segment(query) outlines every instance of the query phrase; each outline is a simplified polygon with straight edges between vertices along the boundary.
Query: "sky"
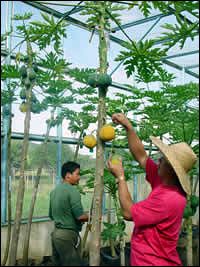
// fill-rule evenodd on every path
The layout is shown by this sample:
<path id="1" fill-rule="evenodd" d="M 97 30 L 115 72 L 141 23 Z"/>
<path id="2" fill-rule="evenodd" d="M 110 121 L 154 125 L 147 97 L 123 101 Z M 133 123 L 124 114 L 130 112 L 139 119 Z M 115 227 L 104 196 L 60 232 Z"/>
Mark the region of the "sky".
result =
<path id="1" fill-rule="evenodd" d="M 71 67 L 88 68 L 96 68 L 99 66 L 98 51 L 98 36 L 94 35 L 90 44 L 89 40 L 92 33 L 71 25 L 67 27 L 67 39 L 63 42 L 64 51 L 64 55 L 68 62 L 72 63 Z M 31 123 L 30 134 L 45 134 L 46 130 L 46 125 L 45 121 L 49 118 L 49 112 L 43 112 L 39 114 L 32 114 L 31 119 Z M 12 132 L 24 132 L 24 121 L 25 115 L 21 112 L 19 110 L 20 101 L 17 101 L 12 107 L 14 115 L 12 127 Z M 40 11 L 20 1 L 14 1 L 14 13 L 20 14 L 24 14 L 24 12 L 30 12 L 34 13 L 33 20 L 41 20 Z M 119 45 L 113 42 L 109 42 L 110 49 L 108 51 L 108 60 L 109 64 L 108 73 L 112 72 L 118 64 L 118 62 L 113 61 L 121 49 Z M 127 79 L 126 73 L 122 64 L 112 76 L 112 81 L 119 83 L 127 83 L 136 86 L 138 86 L 133 77 Z M 154 22 L 153 22 L 140 25 L 140 27 L 133 27 L 125 30 L 130 36 L 136 40 L 140 39 Z M 181 71 L 176 70 L 166 65 L 166 69 L 170 72 L 173 72 L 176 77 L 175 82 L 177 84 L 187 83 L 191 81 L 198 82 L 198 80 Z M 5 32 L 6 18 L 6 1 L 1 1 L 1 33 Z M 136 11 L 134 15 L 130 12 L 123 12 L 123 23 L 127 23 L 139 19 L 139 15 Z M 68 123 L 65 119 L 63 122 L 62 131 L 63 137 L 77 137 L 77 135 L 72 135 L 68 128 Z M 194 46 L 193 50 L 197 50 L 196 43 L 192 43 L 188 40 L 186 43 L 186 50 Z M 122 32 L 118 31 L 115 35 L 116 37 L 121 38 L 127 41 Z M 190 63 L 183 62 L 183 58 L 177 58 L 179 65 L 192 64 L 192 62 Z M 59 8 L 63 12 L 70 9 L 56 6 L 50 6 L 59 10 Z M 110 97 L 117 90 L 110 86 L 109 91 Z M 159 84 L 154 83 L 150 85 L 152 88 L 159 89 Z M 51 131 L 49 135 L 57 135 L 55 126 Z M 176 54 L 176 47 L 171 50 L 170 54 Z M 153 38 L 155 35 L 156 27 L 150 34 Z M 87 20 L 81 16 L 73 15 L 73 17 L 82 18 L 82 20 Z M 12 40 L 12 47 L 14 46 L 15 40 Z M 194 58 L 196 61 L 197 54 L 195 54 Z M 169 21 L 172 19 L 170 16 Z"/>

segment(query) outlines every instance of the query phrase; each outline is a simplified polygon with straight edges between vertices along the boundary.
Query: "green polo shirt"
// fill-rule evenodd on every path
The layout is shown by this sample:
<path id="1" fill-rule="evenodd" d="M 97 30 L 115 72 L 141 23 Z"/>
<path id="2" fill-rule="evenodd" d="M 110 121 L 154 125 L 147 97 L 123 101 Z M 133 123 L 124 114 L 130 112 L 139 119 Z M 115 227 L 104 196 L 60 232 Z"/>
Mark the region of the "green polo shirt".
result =
<path id="1" fill-rule="evenodd" d="M 66 182 L 64 183 L 58 184 L 54 190 L 50 193 L 50 197 L 49 216 L 55 223 L 55 227 L 57 228 L 68 229 L 73 230 L 77 232 L 81 231 L 82 227 L 82 223 L 75 219 L 81 216 L 82 216 L 84 212 L 83 209 L 81 201 L 81 197 L 79 192 L 76 187 Z"/>

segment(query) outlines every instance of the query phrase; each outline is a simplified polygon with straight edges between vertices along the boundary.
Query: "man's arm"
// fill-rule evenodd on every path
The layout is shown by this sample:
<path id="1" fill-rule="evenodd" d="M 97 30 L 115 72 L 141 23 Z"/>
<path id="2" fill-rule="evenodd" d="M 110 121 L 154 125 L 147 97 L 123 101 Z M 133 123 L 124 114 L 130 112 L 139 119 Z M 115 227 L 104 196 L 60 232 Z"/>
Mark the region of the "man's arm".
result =
<path id="1" fill-rule="evenodd" d="M 78 221 L 83 222 L 87 222 L 89 217 L 88 216 L 85 212 L 84 214 L 77 218 Z"/>
<path id="2" fill-rule="evenodd" d="M 124 219 L 129 220 L 127 221 L 132 221 L 133 219 L 132 220 L 131 208 L 134 204 L 134 201 L 133 203 L 132 199 L 128 190 L 128 187 L 126 182 L 125 177 L 121 177 L 117 179 L 119 179 L 118 186 L 118 192 L 120 203 L 121 206 Z"/>
<path id="3" fill-rule="evenodd" d="M 121 124 L 126 130 L 126 132 L 128 140 L 129 149 L 131 153 L 136 160 L 143 169 L 145 170 L 146 162 L 148 158 L 148 156 L 145 150 L 144 146 L 139 138 L 136 134 L 132 125 L 128 119 L 126 118 L 124 114 L 120 113 L 115 113 L 114 115 L 113 113 L 112 119 L 115 124 Z"/>

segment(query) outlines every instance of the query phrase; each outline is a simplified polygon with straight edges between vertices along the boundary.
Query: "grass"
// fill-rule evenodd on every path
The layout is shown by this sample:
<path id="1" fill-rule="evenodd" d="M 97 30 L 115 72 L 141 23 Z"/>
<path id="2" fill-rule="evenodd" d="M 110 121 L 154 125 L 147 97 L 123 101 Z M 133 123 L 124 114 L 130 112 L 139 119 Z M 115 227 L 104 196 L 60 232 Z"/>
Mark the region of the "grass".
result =
<path id="1" fill-rule="evenodd" d="M 50 192 L 54 189 L 56 185 L 53 182 L 52 178 L 49 178 L 49 176 L 43 176 L 40 182 L 37 194 L 37 196 L 34 209 L 33 218 L 40 217 L 48 216 L 49 208 L 49 200 Z M 26 179 L 26 183 L 24 195 L 23 208 L 22 219 L 24 219 L 28 218 L 29 214 L 30 207 L 32 199 L 33 192 L 33 188 L 32 179 L 30 179 L 27 184 L 27 180 Z M 12 182 L 11 192 L 12 214 L 12 220 L 16 219 L 15 218 L 16 207 L 17 193 L 17 187 L 18 181 L 17 179 L 13 181 Z M 84 211 L 89 211 L 91 206 L 93 194 L 92 192 L 86 192 L 85 196 L 84 194 L 81 195 L 82 204 L 84 209 Z M 132 182 L 128 182 L 129 191 L 132 197 L 133 195 L 133 182 L 131 181 Z M 108 194 L 105 194 L 105 209 L 108 209 Z M 84 185 L 85 181 L 84 179 L 80 181 L 80 185 Z M 112 199 L 111 202 L 111 209 L 115 208 L 114 207 Z"/>

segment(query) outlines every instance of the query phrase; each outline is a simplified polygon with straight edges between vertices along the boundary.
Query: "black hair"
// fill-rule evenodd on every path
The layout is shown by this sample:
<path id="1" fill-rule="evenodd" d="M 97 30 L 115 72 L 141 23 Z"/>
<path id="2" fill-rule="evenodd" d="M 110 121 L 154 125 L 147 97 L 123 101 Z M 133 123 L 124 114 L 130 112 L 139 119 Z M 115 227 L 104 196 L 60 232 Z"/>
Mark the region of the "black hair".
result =
<path id="1" fill-rule="evenodd" d="M 69 162 L 64 163 L 62 166 L 61 174 L 63 179 L 65 179 L 65 177 L 68 172 L 72 174 L 76 169 L 80 169 L 80 164 L 72 161 L 67 161 Z"/>

